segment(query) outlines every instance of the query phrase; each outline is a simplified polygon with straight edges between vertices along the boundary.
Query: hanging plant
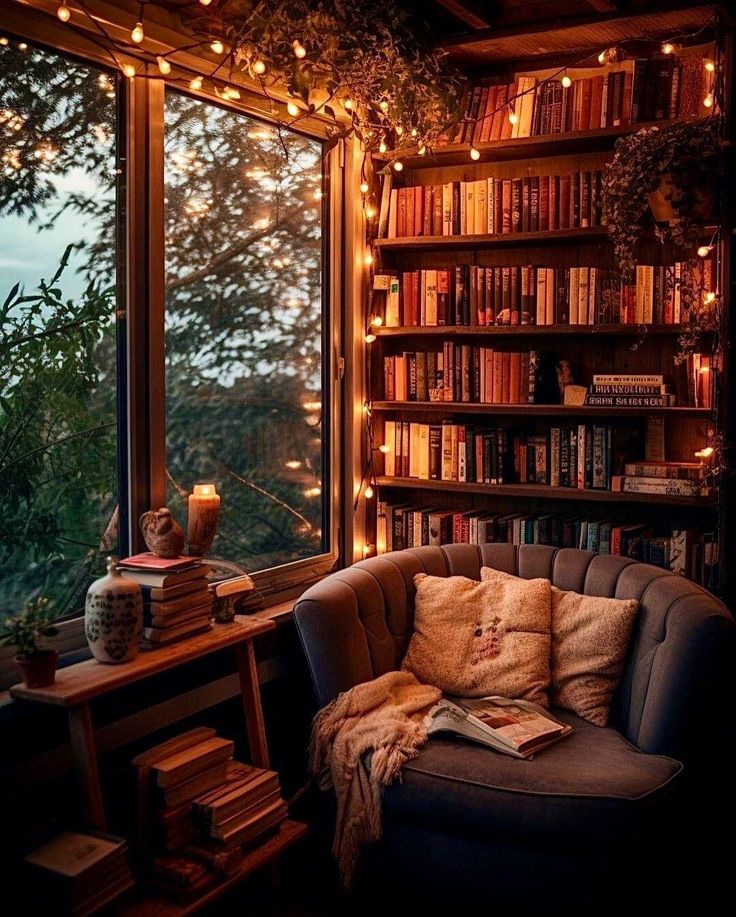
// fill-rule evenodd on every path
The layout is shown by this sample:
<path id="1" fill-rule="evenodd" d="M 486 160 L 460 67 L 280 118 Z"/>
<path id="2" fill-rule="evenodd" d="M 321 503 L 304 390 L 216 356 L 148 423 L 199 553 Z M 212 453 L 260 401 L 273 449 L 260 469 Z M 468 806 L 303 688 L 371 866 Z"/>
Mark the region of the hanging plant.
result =
<path id="1" fill-rule="evenodd" d="M 705 121 L 681 122 L 670 126 L 645 128 L 617 141 L 613 158 L 604 170 L 602 180 L 602 206 L 603 220 L 613 241 L 619 272 L 625 280 L 632 277 L 636 266 L 635 249 L 649 219 L 654 220 L 656 236 L 662 241 L 670 241 L 680 248 L 696 245 L 705 218 L 712 216 L 715 185 L 723 167 L 723 141 L 720 134 L 720 119 L 715 117 Z"/>
<path id="2" fill-rule="evenodd" d="M 354 133 L 371 152 L 383 144 L 399 151 L 415 147 L 438 145 L 462 116 L 460 76 L 443 55 L 421 40 L 421 25 L 391 0 L 369 0 L 359 3 L 327 0 L 317 3 L 300 0 L 224 0 L 215 7 L 195 5 L 181 12 L 187 27 L 207 40 L 223 41 L 225 56 L 216 74 L 223 80 L 239 72 L 258 80 L 267 95 L 274 86 L 286 87 L 291 99 L 289 114 L 296 121 L 312 113 L 325 114 L 333 120 L 335 134 Z"/>

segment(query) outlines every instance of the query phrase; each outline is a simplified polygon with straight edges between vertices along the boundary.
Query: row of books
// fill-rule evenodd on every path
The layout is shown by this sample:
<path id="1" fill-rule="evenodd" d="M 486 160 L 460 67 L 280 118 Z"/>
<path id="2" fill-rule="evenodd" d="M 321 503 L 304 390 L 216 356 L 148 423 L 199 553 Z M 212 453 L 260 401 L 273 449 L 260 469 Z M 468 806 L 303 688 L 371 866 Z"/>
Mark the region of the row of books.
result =
<path id="1" fill-rule="evenodd" d="M 392 188 L 387 178 L 385 188 L 391 192 L 383 195 L 379 217 L 379 235 L 389 238 L 420 236 L 450 236 L 484 234 L 502 234 L 592 227 L 601 225 L 600 191 L 601 171 L 574 172 L 558 175 L 524 176 L 503 179 L 490 177 L 471 181 L 453 181 L 432 185 L 420 185 Z"/>
<path id="2" fill-rule="evenodd" d="M 434 424 L 390 420 L 385 422 L 384 443 L 388 448 L 384 455 L 384 471 L 387 476 L 487 484 L 539 484 L 565 488 L 610 490 L 612 482 L 613 430 L 609 425 L 588 424 L 553 426 L 545 433 L 537 435 L 514 431 L 508 428 L 480 428 L 447 420 Z"/>
<path id="3" fill-rule="evenodd" d="M 622 523 L 604 519 L 592 519 L 574 515 L 550 514 L 506 513 L 491 510 L 461 511 L 379 501 L 377 508 L 377 548 L 379 553 L 419 546 L 458 543 L 484 544 L 488 543 L 543 544 L 566 548 L 579 548 L 601 554 L 623 555 L 673 571 L 714 590 L 718 588 L 718 540 L 716 532 L 699 533 L 689 528 L 671 529 L 665 534 L 655 534 L 652 525 L 645 523 Z"/>
<path id="4" fill-rule="evenodd" d="M 513 352 L 495 350 L 489 347 L 445 340 L 441 351 L 420 351 L 384 356 L 384 400 L 409 401 L 437 401 L 500 404 L 533 404 L 537 396 L 537 381 L 540 359 L 539 351 Z"/>
<path id="5" fill-rule="evenodd" d="M 601 68 L 573 69 L 567 72 L 571 85 L 563 85 L 558 71 L 518 74 L 515 81 L 506 85 L 478 85 L 468 90 L 464 120 L 454 139 L 460 142 L 485 143 L 522 137 L 565 133 L 663 120 L 696 118 L 710 113 L 702 101 L 713 90 L 713 72 L 705 66 L 711 58 L 696 54 L 680 57 L 670 54 L 647 59 L 627 60 L 612 65 L 603 72 Z"/>
<path id="6" fill-rule="evenodd" d="M 233 742 L 217 735 L 214 729 L 199 726 L 142 754 L 133 760 L 138 772 L 140 838 L 142 847 L 152 858 L 153 878 L 158 888 L 179 903 L 188 903 L 237 866 L 242 857 L 243 847 L 279 825 L 287 815 L 286 805 L 281 796 L 277 772 L 244 764 L 233 759 Z"/>
<path id="7" fill-rule="evenodd" d="M 212 571 L 209 565 L 189 556 L 174 558 L 161 558 L 150 553 L 142 553 L 122 560 L 119 565 L 125 576 L 140 583 L 144 601 L 144 626 L 141 645 L 146 648 L 167 644 L 209 630 L 213 604 L 213 593 L 209 590 L 207 576 Z"/>
<path id="8" fill-rule="evenodd" d="M 452 269 L 422 269 L 384 276 L 377 286 L 386 292 L 382 318 L 386 327 L 459 325 L 472 326 L 534 324 L 538 325 L 651 324 L 679 324 L 688 321 L 691 305 L 688 296 L 683 297 L 682 288 L 709 291 L 715 286 L 712 259 L 702 259 L 697 262 L 679 262 L 666 266 L 638 265 L 633 283 L 622 283 L 613 272 L 595 267 L 552 268 L 529 265 L 487 267 L 460 265 Z"/>
<path id="9" fill-rule="evenodd" d="M 677 405 L 677 397 L 663 375 L 654 373 L 642 374 L 594 374 L 592 385 L 588 387 L 585 396 L 585 404 L 594 407 L 672 407 Z M 709 409 L 713 407 L 715 374 L 712 370 L 713 358 L 709 355 L 694 353 L 687 355 L 686 363 L 687 381 L 687 403 L 694 407 Z"/>

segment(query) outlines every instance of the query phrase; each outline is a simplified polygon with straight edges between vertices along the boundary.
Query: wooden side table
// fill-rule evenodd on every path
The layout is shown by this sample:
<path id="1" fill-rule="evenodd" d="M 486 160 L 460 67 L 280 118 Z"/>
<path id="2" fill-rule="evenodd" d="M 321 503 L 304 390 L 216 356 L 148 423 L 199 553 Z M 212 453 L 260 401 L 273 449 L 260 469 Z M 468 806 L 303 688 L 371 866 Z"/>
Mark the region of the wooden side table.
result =
<path id="1" fill-rule="evenodd" d="M 87 825 L 92 830 L 106 831 L 106 821 L 100 781 L 94 728 L 90 705 L 94 699 L 144 679 L 231 646 L 235 651 L 242 694 L 247 734 L 253 763 L 261 767 L 269 767 L 269 759 L 253 643 L 255 637 L 275 628 L 274 622 L 268 619 L 238 616 L 233 623 L 216 625 L 208 632 L 159 649 L 142 651 L 132 662 L 116 665 L 106 665 L 91 659 L 59 670 L 55 684 L 45 688 L 29 688 L 21 684 L 12 687 L 9 692 L 14 699 L 66 708 L 70 737 Z"/>

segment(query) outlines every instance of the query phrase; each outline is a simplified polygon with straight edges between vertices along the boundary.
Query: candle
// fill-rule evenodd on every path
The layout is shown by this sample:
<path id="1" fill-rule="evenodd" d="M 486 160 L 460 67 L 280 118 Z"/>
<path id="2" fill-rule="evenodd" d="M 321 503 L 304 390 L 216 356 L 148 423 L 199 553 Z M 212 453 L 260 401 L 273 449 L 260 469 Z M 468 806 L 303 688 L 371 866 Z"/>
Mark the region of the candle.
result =
<path id="1" fill-rule="evenodd" d="M 188 554 L 195 556 L 204 556 L 211 548 L 216 532 L 220 509 L 221 497 L 217 494 L 215 484 L 197 484 L 188 499 Z"/>

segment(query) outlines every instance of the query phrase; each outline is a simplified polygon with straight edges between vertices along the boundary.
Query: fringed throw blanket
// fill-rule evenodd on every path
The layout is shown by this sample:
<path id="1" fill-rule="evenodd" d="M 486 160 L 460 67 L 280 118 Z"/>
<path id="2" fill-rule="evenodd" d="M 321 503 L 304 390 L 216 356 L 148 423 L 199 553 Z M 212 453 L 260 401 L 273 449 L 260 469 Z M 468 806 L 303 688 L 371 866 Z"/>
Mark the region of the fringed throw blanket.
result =
<path id="1" fill-rule="evenodd" d="M 437 688 L 421 684 L 409 672 L 390 672 L 369 682 L 358 685 L 340 695 L 317 714 L 313 722 L 310 755 L 312 773 L 316 774 L 322 789 L 334 788 L 337 801 L 337 817 L 333 850 L 345 885 L 350 886 L 361 844 L 379 840 L 381 833 L 381 798 L 383 788 L 398 777 L 403 764 L 416 756 L 427 738 L 425 716 L 442 695 Z"/>

